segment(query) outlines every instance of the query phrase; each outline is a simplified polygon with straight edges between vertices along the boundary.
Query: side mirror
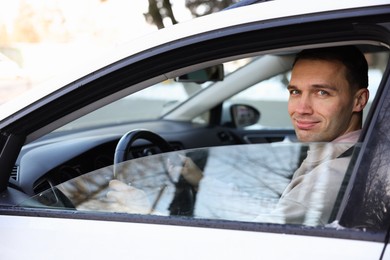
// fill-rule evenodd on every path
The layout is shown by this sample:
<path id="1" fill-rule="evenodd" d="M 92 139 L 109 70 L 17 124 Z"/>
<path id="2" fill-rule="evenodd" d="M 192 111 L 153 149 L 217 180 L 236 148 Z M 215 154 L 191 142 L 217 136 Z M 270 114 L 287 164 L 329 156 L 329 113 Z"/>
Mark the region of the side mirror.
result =
<path id="1" fill-rule="evenodd" d="M 219 65 L 209 67 L 195 71 L 185 74 L 175 78 L 175 81 L 180 82 L 193 82 L 201 84 L 209 81 L 214 82 L 218 81 L 222 81 L 224 78 L 224 69 L 223 64 L 219 64 Z"/>
<path id="2" fill-rule="evenodd" d="M 259 121 L 260 117 L 260 113 L 257 109 L 253 107 L 248 105 L 238 104 L 233 104 L 230 108 L 230 112 L 232 120 L 233 126 L 237 128 L 241 128 L 252 125 L 256 124 Z"/>

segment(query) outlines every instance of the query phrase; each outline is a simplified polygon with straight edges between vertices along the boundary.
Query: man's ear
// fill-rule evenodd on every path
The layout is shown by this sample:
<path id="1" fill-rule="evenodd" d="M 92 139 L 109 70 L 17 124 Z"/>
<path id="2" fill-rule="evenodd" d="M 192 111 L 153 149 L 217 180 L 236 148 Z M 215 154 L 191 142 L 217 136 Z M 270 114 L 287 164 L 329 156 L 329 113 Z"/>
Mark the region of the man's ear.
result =
<path id="1" fill-rule="evenodd" d="M 361 88 L 355 93 L 354 108 L 353 112 L 360 112 L 363 110 L 367 103 L 369 98 L 369 90 L 366 88 Z"/>

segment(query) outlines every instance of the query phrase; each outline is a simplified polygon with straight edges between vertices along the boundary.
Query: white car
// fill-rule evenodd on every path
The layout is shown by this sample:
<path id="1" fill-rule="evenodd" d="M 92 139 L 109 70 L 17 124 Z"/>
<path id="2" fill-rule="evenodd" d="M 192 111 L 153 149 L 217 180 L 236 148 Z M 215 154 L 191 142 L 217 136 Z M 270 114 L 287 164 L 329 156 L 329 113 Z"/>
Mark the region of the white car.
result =
<path id="1" fill-rule="evenodd" d="M 390 43 L 390 3 L 386 0 L 305 1 L 297 0 L 245 4 L 164 29 L 127 44 L 90 63 L 78 61 L 74 71 L 1 106 L 0 111 L 0 259 L 299 259 L 390 259 L 389 242 L 390 232 L 390 103 L 390 74 L 389 65 Z M 337 194 L 324 194 L 337 197 L 328 221 L 324 223 L 316 220 L 315 202 L 301 223 L 261 218 L 272 210 L 302 160 L 301 156 L 308 144 L 298 142 L 287 111 L 288 92 L 286 88 L 296 53 L 304 49 L 355 44 L 369 60 L 370 100 L 364 114 L 364 125 L 360 139 L 353 152 L 344 181 Z M 204 175 L 198 186 L 186 181 L 175 168 L 183 166 L 187 156 Z M 123 193 L 116 193 L 108 183 L 119 185 Z M 117 198 L 124 199 L 126 203 L 118 203 Z"/>

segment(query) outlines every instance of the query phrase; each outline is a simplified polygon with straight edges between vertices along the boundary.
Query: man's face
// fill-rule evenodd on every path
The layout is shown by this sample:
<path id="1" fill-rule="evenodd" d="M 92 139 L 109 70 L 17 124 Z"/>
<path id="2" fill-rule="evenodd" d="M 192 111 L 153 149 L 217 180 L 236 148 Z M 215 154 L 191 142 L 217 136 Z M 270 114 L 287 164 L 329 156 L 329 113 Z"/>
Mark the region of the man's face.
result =
<path id="1" fill-rule="evenodd" d="M 354 95 L 345 76 L 346 69 L 342 63 L 330 61 L 316 60 L 299 60 L 293 68 L 290 83 L 288 87 L 290 94 L 288 105 L 288 111 L 295 129 L 298 139 L 303 142 L 329 142 L 346 133 L 359 129 L 356 126 L 356 115 L 352 116 L 355 109 Z"/>

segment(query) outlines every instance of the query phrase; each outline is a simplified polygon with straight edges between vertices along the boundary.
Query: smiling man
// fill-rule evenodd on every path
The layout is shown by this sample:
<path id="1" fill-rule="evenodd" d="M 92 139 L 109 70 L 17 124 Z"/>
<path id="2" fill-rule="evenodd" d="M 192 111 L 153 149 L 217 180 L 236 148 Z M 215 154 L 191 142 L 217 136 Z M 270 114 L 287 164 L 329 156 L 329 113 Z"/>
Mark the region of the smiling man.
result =
<path id="1" fill-rule="evenodd" d="M 362 123 L 362 112 L 367 102 L 369 94 L 367 87 L 368 87 L 367 63 L 362 53 L 356 47 L 337 47 L 302 51 L 297 57 L 292 72 L 291 80 L 288 88 L 290 95 L 288 106 L 288 111 L 291 117 L 298 139 L 303 142 L 330 142 L 342 136 L 361 129 Z"/>
<path id="2" fill-rule="evenodd" d="M 354 146 L 360 135 L 362 124 L 363 110 L 369 98 L 368 83 L 368 66 L 365 58 L 358 48 L 350 46 L 305 50 L 297 55 L 292 71 L 291 78 L 288 88 L 290 95 L 288 103 L 288 111 L 295 129 L 298 140 L 302 142 L 310 142 L 308 153 L 306 158 L 294 174 L 292 180 L 283 193 L 275 210 L 271 215 L 271 222 L 304 224 L 311 225 L 323 225 L 328 223 L 339 191 L 347 169 Z"/>

